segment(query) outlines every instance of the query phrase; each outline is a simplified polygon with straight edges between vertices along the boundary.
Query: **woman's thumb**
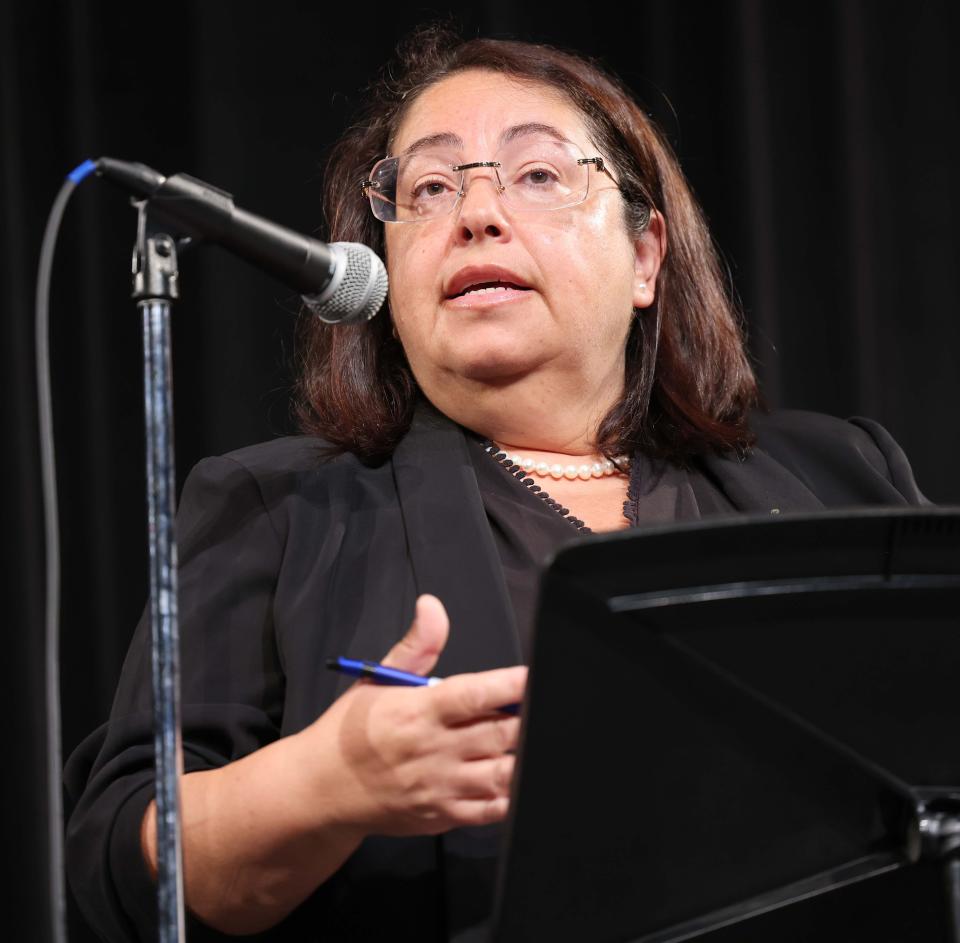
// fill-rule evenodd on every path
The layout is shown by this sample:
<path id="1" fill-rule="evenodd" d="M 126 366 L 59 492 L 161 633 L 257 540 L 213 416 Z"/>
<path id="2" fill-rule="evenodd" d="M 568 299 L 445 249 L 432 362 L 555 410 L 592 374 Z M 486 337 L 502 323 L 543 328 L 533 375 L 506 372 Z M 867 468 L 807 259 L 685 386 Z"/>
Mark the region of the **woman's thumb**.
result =
<path id="1" fill-rule="evenodd" d="M 443 604 L 437 597 L 430 595 L 422 595 L 417 599 L 414 619 L 406 634 L 390 651 L 382 661 L 384 665 L 417 674 L 426 675 L 433 669 L 447 641 L 449 626 L 449 620 Z"/>

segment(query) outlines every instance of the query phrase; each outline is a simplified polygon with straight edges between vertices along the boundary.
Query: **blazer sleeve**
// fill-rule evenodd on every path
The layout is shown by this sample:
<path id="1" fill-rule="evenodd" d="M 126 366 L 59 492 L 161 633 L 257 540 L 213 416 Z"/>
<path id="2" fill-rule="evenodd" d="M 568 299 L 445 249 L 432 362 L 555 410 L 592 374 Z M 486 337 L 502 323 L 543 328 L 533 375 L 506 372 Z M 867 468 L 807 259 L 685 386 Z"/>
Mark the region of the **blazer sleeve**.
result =
<path id="1" fill-rule="evenodd" d="M 904 498 L 909 505 L 928 506 L 933 505 L 923 494 L 916 482 L 912 468 L 904 451 L 885 428 L 876 421 L 863 417 L 852 417 L 849 422 L 863 430 L 870 438 L 882 458 L 887 478 L 893 486 Z"/>
<path id="2" fill-rule="evenodd" d="M 273 628 L 273 601 L 285 540 L 256 480 L 244 466 L 227 457 L 201 461 L 185 482 L 177 519 L 181 650 L 181 713 L 185 772 L 219 767 L 279 738 L 284 691 L 284 674 Z M 154 791 L 150 621 L 145 613 L 137 628 L 125 661 L 109 722 L 85 740 L 70 758 L 64 774 L 69 796 L 76 803 L 68 824 L 66 853 L 68 876 L 82 913 L 105 941 L 156 940 L 156 889 L 141 855 L 140 824 Z M 191 939 L 222 938 L 192 920 Z"/>
<path id="3" fill-rule="evenodd" d="M 930 504 L 918 487 L 906 455 L 887 430 L 875 421 L 860 417 L 843 420 L 819 413 L 796 410 L 784 410 L 765 414 L 757 413 L 752 416 L 751 425 L 757 434 L 757 447 L 798 480 L 827 508 L 867 506 L 926 506 Z M 760 485 L 771 484 L 763 478 Z"/>

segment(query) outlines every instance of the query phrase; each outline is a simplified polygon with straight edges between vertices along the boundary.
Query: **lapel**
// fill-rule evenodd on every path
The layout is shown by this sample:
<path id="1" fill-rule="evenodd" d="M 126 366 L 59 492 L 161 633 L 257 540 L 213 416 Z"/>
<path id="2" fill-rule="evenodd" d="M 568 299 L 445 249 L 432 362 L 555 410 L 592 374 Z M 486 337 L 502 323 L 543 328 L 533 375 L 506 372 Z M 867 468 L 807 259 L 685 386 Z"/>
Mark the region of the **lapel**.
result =
<path id="1" fill-rule="evenodd" d="M 450 617 L 450 638 L 434 672 L 441 677 L 467 671 L 479 671 L 522 662 L 518 633 L 498 554 L 487 519 L 463 431 L 427 405 L 418 406 L 410 431 L 394 451 L 392 462 L 417 593 L 434 593 L 444 604 Z"/>
<path id="2" fill-rule="evenodd" d="M 801 480 L 762 449 L 754 448 L 744 460 L 730 455 L 708 455 L 702 458 L 703 465 L 738 511 L 763 514 L 818 511 L 824 509 L 824 504 Z"/>
<path id="3" fill-rule="evenodd" d="M 456 425 L 425 404 L 417 409 L 410 431 L 395 450 L 392 461 L 417 594 L 428 591 L 442 600 L 450 617 L 450 638 L 434 672 L 438 677 L 516 664 L 522 661 L 519 637 L 497 550 L 485 513 L 464 435 Z M 462 943 L 481 937 L 492 899 L 496 857 L 500 840 L 498 827 L 458 829 L 438 837 L 438 848 L 442 862 L 447 938 Z"/>
<path id="4" fill-rule="evenodd" d="M 522 660 L 518 634 L 498 554 L 485 512 L 464 435 L 455 424 L 424 404 L 417 411 L 409 433 L 395 450 L 392 462 L 417 593 L 432 592 L 445 604 L 450 618 L 450 638 L 434 672 L 439 677 L 466 672 L 517 664 Z M 492 881 L 499 840 L 498 829 L 457 829 L 438 839 L 443 863 L 445 911 L 449 937 L 464 941 L 482 925 L 486 912 L 476 903 L 484 897 L 477 887 L 485 885 L 492 902 Z"/>

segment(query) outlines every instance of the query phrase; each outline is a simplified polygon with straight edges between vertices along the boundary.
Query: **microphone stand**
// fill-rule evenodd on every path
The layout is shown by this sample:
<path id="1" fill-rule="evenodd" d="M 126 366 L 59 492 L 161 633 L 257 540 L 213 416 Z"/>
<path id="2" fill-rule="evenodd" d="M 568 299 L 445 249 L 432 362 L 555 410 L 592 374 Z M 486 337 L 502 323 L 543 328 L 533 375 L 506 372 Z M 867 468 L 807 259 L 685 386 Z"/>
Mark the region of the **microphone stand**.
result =
<path id="1" fill-rule="evenodd" d="M 176 943 L 185 939 L 179 782 L 183 768 L 180 716 L 180 690 L 177 579 L 177 550 L 174 532 L 175 500 L 170 319 L 172 302 L 179 296 L 176 239 L 150 222 L 148 201 L 135 202 L 138 212 L 137 240 L 133 255 L 133 295 L 143 320 L 144 390 L 150 579 L 150 622 L 151 626 L 156 786 L 156 846 L 158 874 L 158 919 L 160 943 Z"/>

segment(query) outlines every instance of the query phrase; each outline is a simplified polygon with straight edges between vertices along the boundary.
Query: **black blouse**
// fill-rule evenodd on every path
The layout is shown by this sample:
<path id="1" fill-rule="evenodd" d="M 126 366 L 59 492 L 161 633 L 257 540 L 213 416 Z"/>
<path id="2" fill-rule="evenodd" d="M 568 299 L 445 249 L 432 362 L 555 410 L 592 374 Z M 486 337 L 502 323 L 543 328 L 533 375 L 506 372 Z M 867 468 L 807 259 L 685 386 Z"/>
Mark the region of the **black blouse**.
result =
<path id="1" fill-rule="evenodd" d="M 570 515 L 564 515 L 549 498 L 547 490 L 532 490 L 533 480 L 502 459 L 487 443 L 468 435 L 467 440 L 483 504 L 499 555 L 504 577 L 514 612 L 525 662 L 529 660 L 541 572 L 561 547 L 589 531 Z M 692 476 L 684 469 L 637 454 L 631 462 L 627 501 L 624 506 L 624 515 L 630 527 L 699 520 L 703 514 L 733 513 L 735 509 L 715 484 L 702 476 Z"/>

